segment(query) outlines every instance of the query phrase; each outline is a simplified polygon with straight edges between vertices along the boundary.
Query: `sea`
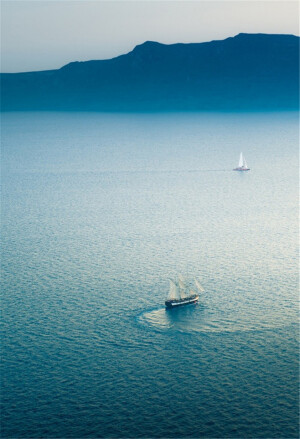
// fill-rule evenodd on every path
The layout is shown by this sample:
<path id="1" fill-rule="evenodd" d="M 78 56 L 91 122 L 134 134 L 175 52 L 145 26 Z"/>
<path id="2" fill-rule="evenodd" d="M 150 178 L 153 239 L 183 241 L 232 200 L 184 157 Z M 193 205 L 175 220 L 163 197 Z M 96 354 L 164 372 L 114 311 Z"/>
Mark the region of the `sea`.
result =
<path id="1" fill-rule="evenodd" d="M 2 114 L 2 393 L 2 438 L 299 438 L 298 298 L 298 141 L 299 137 L 298 114 L 292 112 L 252 113 L 142 113 L 11 112 Z M 198 304 L 166 311 L 164 304 L 169 288 L 169 279 L 177 280 L 180 274 L 192 289 L 195 277 L 204 286 Z M 233 172 L 242 151 L 251 170 L 247 172 Z"/>

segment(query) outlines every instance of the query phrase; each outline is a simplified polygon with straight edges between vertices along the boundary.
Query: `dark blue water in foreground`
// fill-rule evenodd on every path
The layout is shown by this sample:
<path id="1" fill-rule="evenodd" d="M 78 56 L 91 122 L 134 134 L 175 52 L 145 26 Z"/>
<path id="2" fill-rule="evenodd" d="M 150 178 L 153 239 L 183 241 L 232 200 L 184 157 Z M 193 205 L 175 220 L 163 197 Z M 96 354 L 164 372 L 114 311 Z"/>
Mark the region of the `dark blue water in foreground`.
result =
<path id="1" fill-rule="evenodd" d="M 4 338 L 2 360 L 2 436 L 6 438 L 74 438 L 91 437 L 118 438 L 157 437 L 184 438 L 298 438 L 297 298 L 298 293 L 297 237 L 298 155 L 298 119 L 294 113 L 233 115 L 209 114 L 136 115 L 11 113 L 2 118 L 3 208 L 3 301 Z M 180 273 L 191 281 L 198 275 L 205 289 L 199 304 L 166 312 L 163 306 L 169 279 Z M 240 151 L 244 152 L 251 170 L 247 173 L 231 172 L 237 164 Z"/>

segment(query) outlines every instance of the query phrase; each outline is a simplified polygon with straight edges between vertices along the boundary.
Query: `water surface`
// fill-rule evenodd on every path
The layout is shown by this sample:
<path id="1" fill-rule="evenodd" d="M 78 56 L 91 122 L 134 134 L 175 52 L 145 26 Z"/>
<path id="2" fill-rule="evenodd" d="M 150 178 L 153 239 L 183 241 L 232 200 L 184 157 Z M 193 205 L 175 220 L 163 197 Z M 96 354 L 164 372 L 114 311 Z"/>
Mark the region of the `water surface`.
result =
<path id="1" fill-rule="evenodd" d="M 11 113 L 2 115 L 2 225 L 3 307 L 4 337 L 2 386 L 3 390 L 3 437 L 18 438 L 47 437 L 59 438 L 104 437 L 285 438 L 298 437 L 297 301 L 298 297 L 297 235 L 298 161 L 298 121 L 295 113 L 251 114 L 154 114 L 40 113 Z M 176 278 L 180 272 L 190 282 L 197 276 L 205 288 L 198 305 L 167 311 L 163 307 L 169 278 Z M 237 166 L 240 150 L 244 153 L 251 171 L 246 173 L 231 172 Z"/>

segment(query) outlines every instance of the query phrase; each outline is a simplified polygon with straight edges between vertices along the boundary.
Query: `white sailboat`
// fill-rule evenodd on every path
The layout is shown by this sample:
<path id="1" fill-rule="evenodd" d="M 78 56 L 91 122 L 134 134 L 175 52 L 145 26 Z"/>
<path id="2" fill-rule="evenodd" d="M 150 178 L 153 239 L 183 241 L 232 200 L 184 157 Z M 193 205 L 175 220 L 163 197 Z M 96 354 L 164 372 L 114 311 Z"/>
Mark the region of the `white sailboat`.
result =
<path id="1" fill-rule="evenodd" d="M 186 287 L 185 281 L 182 276 L 179 276 L 178 283 L 177 283 L 170 279 L 170 288 L 168 296 L 165 302 L 166 308 L 171 308 L 192 303 L 196 303 L 200 296 L 190 289 Z M 197 289 L 202 292 L 204 291 L 203 287 L 200 285 L 199 281 L 195 279 L 195 284 Z"/>
<path id="2" fill-rule="evenodd" d="M 245 157 L 244 157 L 242 152 L 241 151 L 240 155 L 238 167 L 233 169 L 235 171 L 249 171 L 250 169 L 247 164 Z"/>

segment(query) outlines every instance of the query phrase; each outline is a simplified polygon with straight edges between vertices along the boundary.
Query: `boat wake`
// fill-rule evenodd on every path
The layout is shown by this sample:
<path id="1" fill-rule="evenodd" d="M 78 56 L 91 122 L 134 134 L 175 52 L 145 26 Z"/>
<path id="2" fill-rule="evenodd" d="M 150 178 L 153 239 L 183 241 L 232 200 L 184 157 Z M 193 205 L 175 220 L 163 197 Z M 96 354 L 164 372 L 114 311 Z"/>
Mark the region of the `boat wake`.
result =
<path id="1" fill-rule="evenodd" d="M 162 308 L 149 310 L 144 312 L 137 316 L 138 323 L 159 331 L 174 331 L 190 333 L 227 333 L 261 331 L 284 327 L 292 322 L 266 321 L 252 321 L 240 319 L 234 319 L 227 316 L 223 316 L 216 314 L 200 303 L 181 308 L 176 308 L 168 309 Z"/>

